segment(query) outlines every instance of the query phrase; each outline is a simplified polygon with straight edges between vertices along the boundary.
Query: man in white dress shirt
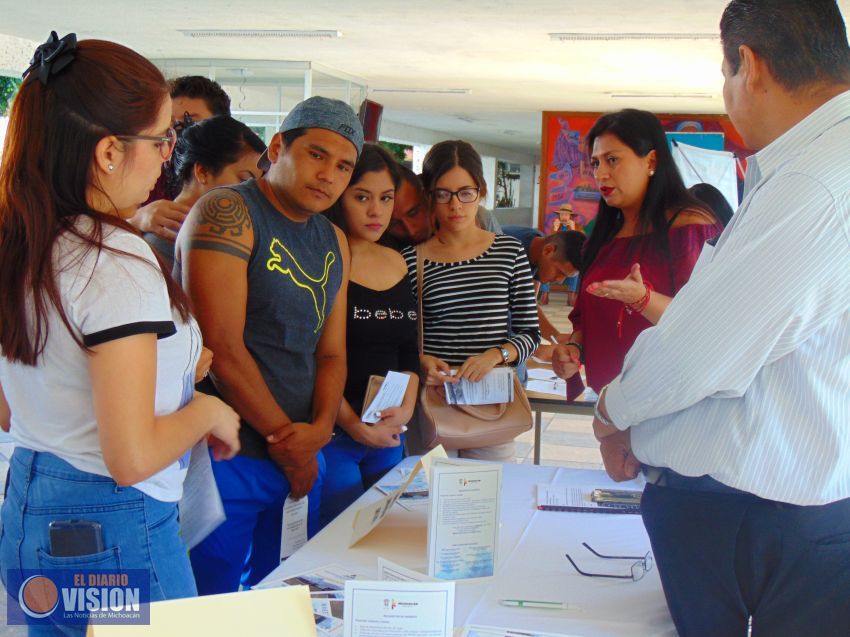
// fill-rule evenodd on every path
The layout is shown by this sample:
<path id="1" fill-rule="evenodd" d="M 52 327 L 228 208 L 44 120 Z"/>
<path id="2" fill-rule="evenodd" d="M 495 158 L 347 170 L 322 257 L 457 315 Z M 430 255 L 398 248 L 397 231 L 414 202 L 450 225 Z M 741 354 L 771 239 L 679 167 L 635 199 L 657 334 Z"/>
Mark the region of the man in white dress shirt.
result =
<path id="1" fill-rule="evenodd" d="M 733 0 L 722 17 L 724 97 L 728 114 L 748 146 L 757 151 L 748 162 L 744 201 L 714 248 L 703 254 L 688 284 L 679 292 L 657 326 L 642 333 L 625 359 L 622 373 L 601 392 L 594 426 L 609 475 L 619 480 L 633 478 L 643 465 L 648 481 L 641 507 L 673 620 L 682 636 L 746 635 L 749 621 L 755 636 L 850 635 L 850 75 L 850 54 L 844 22 L 835 0 Z"/>

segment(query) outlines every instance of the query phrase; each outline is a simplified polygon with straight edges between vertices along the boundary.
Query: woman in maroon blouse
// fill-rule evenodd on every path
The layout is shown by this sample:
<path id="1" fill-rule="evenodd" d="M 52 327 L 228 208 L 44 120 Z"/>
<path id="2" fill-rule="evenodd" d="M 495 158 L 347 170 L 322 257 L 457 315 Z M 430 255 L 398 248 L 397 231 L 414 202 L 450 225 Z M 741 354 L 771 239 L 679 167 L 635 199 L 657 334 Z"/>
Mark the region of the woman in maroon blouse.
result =
<path id="1" fill-rule="evenodd" d="M 580 293 L 571 317 L 573 329 L 569 342 L 558 346 L 553 357 L 554 370 L 560 377 L 568 378 L 577 373 L 581 361 L 585 361 L 588 385 L 598 392 L 620 372 L 625 356 L 640 332 L 657 322 L 670 300 L 687 281 L 705 242 L 720 234 L 722 227 L 712 213 L 686 190 L 673 159 L 661 124 L 652 113 L 632 109 L 604 115 L 594 124 L 587 137 L 594 176 L 602 196 L 595 226 L 586 246 Z"/>

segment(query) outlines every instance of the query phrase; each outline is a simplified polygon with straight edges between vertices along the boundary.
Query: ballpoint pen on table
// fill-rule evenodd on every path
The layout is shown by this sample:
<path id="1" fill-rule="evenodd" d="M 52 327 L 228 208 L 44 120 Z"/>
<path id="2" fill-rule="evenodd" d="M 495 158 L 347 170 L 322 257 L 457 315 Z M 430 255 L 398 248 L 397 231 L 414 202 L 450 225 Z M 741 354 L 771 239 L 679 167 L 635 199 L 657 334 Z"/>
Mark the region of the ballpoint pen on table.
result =
<path id="1" fill-rule="evenodd" d="M 563 602 L 557 601 L 526 600 L 522 599 L 502 599 L 498 602 L 503 606 L 507 606 L 523 608 L 538 608 L 556 610 L 564 610 L 568 608 L 568 605 Z"/>

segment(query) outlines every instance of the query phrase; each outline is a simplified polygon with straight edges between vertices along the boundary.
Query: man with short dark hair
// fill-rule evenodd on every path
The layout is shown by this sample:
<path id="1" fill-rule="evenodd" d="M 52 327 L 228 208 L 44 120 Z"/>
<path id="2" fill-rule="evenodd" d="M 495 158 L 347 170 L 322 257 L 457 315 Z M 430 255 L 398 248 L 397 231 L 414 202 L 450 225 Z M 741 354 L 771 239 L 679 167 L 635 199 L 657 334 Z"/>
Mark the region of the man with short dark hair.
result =
<path id="1" fill-rule="evenodd" d="M 202 76 L 183 76 L 169 81 L 170 94 L 172 99 L 172 120 L 176 127 L 186 124 L 187 118 L 191 124 L 218 115 L 230 115 L 231 102 L 229 97 L 217 82 Z"/>
<path id="2" fill-rule="evenodd" d="M 420 178 L 409 168 L 403 165 L 399 165 L 399 171 L 402 179 L 395 195 L 392 217 L 386 233 L 398 249 L 411 245 L 419 244 L 430 238 L 432 232 L 430 218 Z"/>
<path id="3" fill-rule="evenodd" d="M 555 283 L 577 274 L 581 265 L 581 252 L 585 238 L 583 233 L 576 231 L 556 232 L 548 236 L 536 229 L 523 226 L 506 225 L 502 228 L 504 233 L 517 239 L 523 244 L 535 282 L 544 283 Z M 561 335 L 548 319 L 538 302 L 538 317 L 542 336 L 557 344 Z"/>
<path id="4" fill-rule="evenodd" d="M 753 635 L 843 637 L 850 633 L 850 235 L 850 49 L 844 22 L 835 0 L 733 0 L 722 17 L 724 97 L 728 114 L 748 147 L 758 151 L 748 161 L 744 200 L 714 248 L 708 245 L 688 284 L 675 296 L 658 325 L 641 333 L 625 360 L 622 374 L 601 391 L 594 425 L 608 473 L 617 480 L 633 477 L 643 462 L 648 480 L 641 507 L 673 620 L 681 636 L 745 635 L 750 621 Z"/>
<path id="5" fill-rule="evenodd" d="M 182 76 L 169 82 L 170 96 L 172 100 L 172 123 L 176 130 L 217 115 L 230 115 L 230 98 L 217 82 L 201 76 Z M 129 222 L 143 233 L 154 235 L 171 242 L 175 240 L 188 211 L 186 207 L 173 201 L 174 197 L 179 193 L 179 187 L 169 183 L 168 170 L 164 168 L 147 202 L 139 208 Z"/>
<path id="6" fill-rule="evenodd" d="M 323 462 L 321 449 L 331 437 L 346 378 L 345 333 L 349 251 L 345 235 L 321 214 L 337 200 L 347 186 L 364 141 L 362 128 L 352 109 L 341 101 L 314 96 L 292 108 L 266 150 L 269 167 L 264 177 L 235 186 L 215 189 L 200 199 L 191 210 L 177 244 L 176 263 L 201 328 L 205 344 L 215 353 L 210 374 L 216 390 L 242 417 L 241 453 L 230 462 L 212 464 L 228 519 L 190 553 L 200 594 L 236 591 L 241 584 L 254 585 L 280 563 L 282 509 L 287 495 L 298 500 L 309 493 L 309 532 L 318 531 L 318 512 Z"/>
<path id="7" fill-rule="evenodd" d="M 419 177 L 410 169 L 400 164 L 401 183 L 395 197 L 391 221 L 384 238 L 381 242 L 395 249 L 400 250 L 410 245 L 418 245 L 431 237 L 434 231 L 426 195 Z M 502 228 L 491 211 L 479 205 L 476 220 L 480 227 L 496 234 L 503 234 Z"/>

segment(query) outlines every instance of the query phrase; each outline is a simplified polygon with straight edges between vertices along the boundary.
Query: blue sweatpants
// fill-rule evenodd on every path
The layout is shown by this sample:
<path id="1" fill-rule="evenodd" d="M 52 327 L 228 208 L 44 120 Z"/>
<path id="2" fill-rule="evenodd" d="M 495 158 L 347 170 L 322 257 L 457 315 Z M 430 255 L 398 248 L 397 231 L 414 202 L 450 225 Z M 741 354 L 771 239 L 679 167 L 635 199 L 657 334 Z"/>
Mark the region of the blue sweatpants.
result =
<path id="1" fill-rule="evenodd" d="M 337 431 L 332 440 L 323 448 L 327 469 L 322 488 L 320 528 L 324 527 L 368 489 L 393 467 L 400 462 L 403 456 L 403 437 L 401 446 L 389 448 L 371 448 L 357 442 L 344 432 Z"/>
<path id="2" fill-rule="evenodd" d="M 228 462 L 212 462 L 213 470 L 227 519 L 209 536 L 189 553 L 199 594 L 204 595 L 238 591 L 240 584 L 254 586 L 280 564 L 280 548 L 283 504 L 290 491 L 290 485 L 285 475 L 273 461 L 242 456 L 237 456 Z M 319 474 L 309 495 L 308 536 L 314 535 L 319 529 L 319 507 L 325 468 L 324 456 L 319 451 L 317 458 L 319 465 Z"/>

